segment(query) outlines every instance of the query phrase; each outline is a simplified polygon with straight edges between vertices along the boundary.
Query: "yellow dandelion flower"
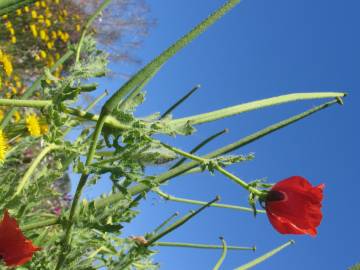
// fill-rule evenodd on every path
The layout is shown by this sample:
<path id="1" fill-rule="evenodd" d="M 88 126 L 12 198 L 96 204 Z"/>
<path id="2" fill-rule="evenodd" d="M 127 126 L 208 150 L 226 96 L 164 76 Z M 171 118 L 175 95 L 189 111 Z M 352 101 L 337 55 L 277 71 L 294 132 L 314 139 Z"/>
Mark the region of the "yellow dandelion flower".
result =
<path id="1" fill-rule="evenodd" d="M 47 55 L 45 51 L 44 50 L 40 50 L 40 56 L 45 59 Z"/>
<path id="2" fill-rule="evenodd" d="M 41 135 L 41 130 L 38 117 L 37 118 L 36 114 L 30 114 L 26 116 L 26 125 L 29 132 L 31 136 L 36 137 Z"/>
<path id="3" fill-rule="evenodd" d="M 46 1 L 41 1 L 41 7 L 46 8 L 47 6 Z"/>
<path id="4" fill-rule="evenodd" d="M 13 35 L 15 35 L 15 31 L 14 28 L 10 28 L 8 29 L 10 34 Z"/>
<path id="5" fill-rule="evenodd" d="M 32 18 L 35 19 L 37 18 L 37 14 L 36 10 L 32 10 L 31 13 Z"/>
<path id="6" fill-rule="evenodd" d="M 6 28 L 8 28 L 8 29 L 13 27 L 11 21 L 7 21 L 5 24 Z"/>
<path id="7" fill-rule="evenodd" d="M 52 49 L 54 45 L 54 42 L 48 42 L 47 45 L 48 49 Z"/>
<path id="8" fill-rule="evenodd" d="M 55 31 L 52 31 L 51 34 L 52 39 L 55 40 L 57 39 L 58 35 Z"/>
<path id="9" fill-rule="evenodd" d="M 32 33 L 35 38 L 38 36 L 38 32 L 35 24 L 31 24 L 30 27 L 30 29 Z"/>
<path id="10" fill-rule="evenodd" d="M 40 7 L 40 1 L 36 1 L 35 4 L 36 7 Z"/>
<path id="11" fill-rule="evenodd" d="M 0 62 L 2 62 L 4 70 L 7 76 L 10 77 L 13 71 L 13 67 L 9 57 L 4 53 L 1 52 L 0 55 Z"/>
<path id="12" fill-rule="evenodd" d="M 11 43 L 15 44 L 17 41 L 16 36 L 12 36 L 11 39 Z"/>
<path id="13" fill-rule="evenodd" d="M 17 123 L 20 121 L 21 117 L 20 113 L 18 112 L 20 111 L 15 111 L 14 116 L 13 114 L 14 122 Z"/>
<path id="14" fill-rule="evenodd" d="M 30 10 L 31 9 L 27 6 L 25 6 L 24 9 L 25 12 L 29 12 Z"/>
<path id="15" fill-rule="evenodd" d="M 47 27 L 50 27 L 52 25 L 50 20 L 49 19 L 45 19 L 45 23 Z"/>
<path id="16" fill-rule="evenodd" d="M 46 33 L 43 29 L 39 31 L 41 32 L 38 34 L 40 34 L 40 38 L 43 40 L 46 40 Z"/>
<path id="17" fill-rule="evenodd" d="M 4 19 L 4 20 L 8 18 L 8 15 L 6 14 L 1 17 Z"/>
<path id="18" fill-rule="evenodd" d="M 0 163 L 4 162 L 8 148 L 8 145 L 6 137 L 2 130 L 0 128 Z"/>

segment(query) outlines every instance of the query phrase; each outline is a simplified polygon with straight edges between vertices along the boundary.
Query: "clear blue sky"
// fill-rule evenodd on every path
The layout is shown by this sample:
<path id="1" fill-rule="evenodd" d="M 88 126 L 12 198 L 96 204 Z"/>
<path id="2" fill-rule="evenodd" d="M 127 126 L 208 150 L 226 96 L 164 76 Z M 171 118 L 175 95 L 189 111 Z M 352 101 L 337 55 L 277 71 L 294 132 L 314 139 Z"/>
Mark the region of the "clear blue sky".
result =
<path id="1" fill-rule="evenodd" d="M 200 83 L 203 87 L 190 100 L 175 112 L 175 117 L 190 115 L 258 99 L 294 92 L 329 91 L 345 91 L 350 94 L 345 100 L 345 106 L 334 106 L 295 124 L 240 149 L 237 153 L 255 152 L 256 159 L 248 163 L 234 166 L 229 169 L 244 180 L 250 180 L 267 177 L 269 182 L 275 182 L 292 175 L 302 175 L 314 184 L 325 183 L 326 187 L 323 208 L 324 217 L 317 237 L 280 235 L 270 225 L 265 215 L 254 218 L 251 214 L 229 210 L 209 209 L 163 240 L 205 243 L 219 243 L 218 237 L 222 235 L 232 245 L 257 245 L 257 252 L 237 251 L 229 252 L 222 269 L 232 269 L 291 239 L 296 239 L 296 244 L 255 268 L 259 270 L 278 269 L 302 270 L 307 269 L 345 269 L 360 260 L 358 243 L 360 239 L 359 233 L 360 219 L 357 208 L 360 180 L 358 176 L 359 129 L 358 116 L 360 59 L 359 16 L 360 2 L 355 0 L 340 1 L 330 0 L 307 0 L 299 1 L 277 0 L 245 0 L 204 34 L 168 62 L 147 88 L 148 94 L 146 103 L 139 110 L 138 115 L 145 115 L 157 111 L 162 112 L 193 86 Z M 146 63 L 224 2 L 219 0 L 176 0 L 164 1 L 149 1 L 152 17 L 157 19 L 157 26 L 152 29 L 144 44 L 136 54 Z M 199 126 L 198 132 L 190 138 L 179 138 L 169 141 L 187 150 L 209 135 L 224 128 L 229 128 L 231 132 L 200 151 L 206 153 L 258 130 L 270 124 L 322 103 L 318 100 L 282 105 L 240 115 L 215 123 Z M 163 189 L 172 194 L 194 199 L 209 200 L 220 194 L 223 202 L 246 206 L 246 192 L 219 174 L 211 175 L 206 173 L 175 178 Z M 174 248 L 161 248 L 155 259 L 162 264 L 163 270 L 202 269 L 211 269 L 222 252 Z M 175 211 L 185 214 L 192 206 L 162 201 L 152 194 L 140 208 L 142 212 L 131 226 L 125 227 L 125 234 L 141 235 L 151 230 Z M 106 86 L 114 91 L 122 83 L 118 80 L 113 80 Z M 133 71 L 140 67 L 118 66 L 117 71 Z"/>

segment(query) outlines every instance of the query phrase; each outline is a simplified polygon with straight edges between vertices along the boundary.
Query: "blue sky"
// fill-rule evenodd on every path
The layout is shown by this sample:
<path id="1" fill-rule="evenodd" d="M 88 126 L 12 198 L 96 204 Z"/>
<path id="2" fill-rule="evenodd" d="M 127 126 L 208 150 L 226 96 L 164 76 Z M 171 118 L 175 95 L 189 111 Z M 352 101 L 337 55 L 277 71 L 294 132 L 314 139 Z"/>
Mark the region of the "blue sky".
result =
<path id="1" fill-rule="evenodd" d="M 345 269 L 360 260 L 358 251 L 360 219 L 356 208 L 360 182 L 358 178 L 359 125 L 356 117 L 360 112 L 358 105 L 359 93 L 360 39 L 358 33 L 360 4 L 357 0 L 337 1 L 333 0 L 301 1 L 273 0 L 247 0 L 242 3 L 167 63 L 146 89 L 148 93 L 146 102 L 140 109 L 137 115 L 142 116 L 155 112 L 163 112 L 194 85 L 201 84 L 202 88 L 174 113 L 175 117 L 186 116 L 259 99 L 295 92 L 344 91 L 348 93 L 344 106 L 334 106 L 238 150 L 236 153 L 255 153 L 256 158 L 252 161 L 231 167 L 230 171 L 248 181 L 267 176 L 269 182 L 275 182 L 293 175 L 302 175 L 314 184 L 325 183 L 326 187 L 323 208 L 324 217 L 317 237 L 280 235 L 270 225 L 265 215 L 255 218 L 247 213 L 211 208 L 162 240 L 203 243 L 219 243 L 218 237 L 223 236 L 230 245 L 258 246 L 256 253 L 245 251 L 229 252 L 222 269 L 232 269 L 293 238 L 297 243 L 255 268 L 259 270 L 272 269 Z M 143 45 L 136 53 L 145 64 L 224 2 L 219 0 L 183 1 L 175 0 L 169 1 L 149 1 L 152 17 L 158 20 Z M 201 125 L 194 136 L 186 138 L 166 139 L 187 151 L 207 136 L 228 127 L 230 132 L 200 151 L 206 153 L 258 130 L 323 102 L 318 100 L 293 103 L 259 110 L 209 124 Z M 223 202 L 246 206 L 247 194 L 242 189 L 221 175 L 205 173 L 175 178 L 163 189 L 171 194 L 194 199 L 209 200 L 220 194 Z M 165 202 L 152 194 L 140 207 L 142 212 L 131 225 L 125 228 L 125 234 L 141 235 L 151 230 L 177 210 L 182 214 L 197 207 L 171 202 Z M 212 269 L 222 251 L 213 251 L 172 248 L 160 248 L 160 254 L 155 257 L 164 270 L 191 269 Z M 114 65 L 116 71 L 134 72 L 140 66 Z M 114 92 L 122 82 L 118 80 L 109 81 L 106 87 Z"/>

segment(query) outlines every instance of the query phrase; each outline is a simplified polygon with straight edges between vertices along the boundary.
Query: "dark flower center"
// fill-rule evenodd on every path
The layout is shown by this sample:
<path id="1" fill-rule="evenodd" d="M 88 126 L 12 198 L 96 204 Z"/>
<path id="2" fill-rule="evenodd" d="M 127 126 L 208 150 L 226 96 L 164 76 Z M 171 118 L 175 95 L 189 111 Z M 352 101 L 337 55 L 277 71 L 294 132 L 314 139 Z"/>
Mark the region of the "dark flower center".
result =
<path id="1" fill-rule="evenodd" d="M 281 201 L 285 199 L 285 196 L 283 192 L 278 191 L 274 190 L 270 190 L 267 195 L 266 198 L 266 200 L 267 202 L 272 201 Z"/>

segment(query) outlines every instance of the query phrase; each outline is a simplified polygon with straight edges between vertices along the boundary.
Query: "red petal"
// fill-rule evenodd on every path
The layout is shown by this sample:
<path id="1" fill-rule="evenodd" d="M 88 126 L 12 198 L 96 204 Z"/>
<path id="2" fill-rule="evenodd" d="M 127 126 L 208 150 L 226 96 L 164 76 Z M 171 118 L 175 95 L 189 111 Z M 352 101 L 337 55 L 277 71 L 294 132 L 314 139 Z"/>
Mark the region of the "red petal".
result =
<path id="1" fill-rule="evenodd" d="M 298 176 L 294 176 L 278 182 L 278 183 L 273 186 L 271 190 L 281 192 L 286 197 L 282 200 L 274 201 L 266 201 L 266 209 L 269 220 L 275 229 L 281 233 L 286 234 L 308 234 L 314 236 L 317 234 L 316 227 L 319 226 L 322 218 L 321 207 L 321 202 L 323 197 L 322 192 L 325 185 L 320 185 L 314 188 L 305 178 Z"/>
<path id="2" fill-rule="evenodd" d="M 3 220 L 0 224 L 0 255 L 5 262 L 7 266 L 18 266 L 30 261 L 34 252 L 39 250 L 39 248 L 33 245 L 31 241 L 25 238 L 18 225 L 15 219 L 11 218 L 7 210 L 5 208 Z"/>

